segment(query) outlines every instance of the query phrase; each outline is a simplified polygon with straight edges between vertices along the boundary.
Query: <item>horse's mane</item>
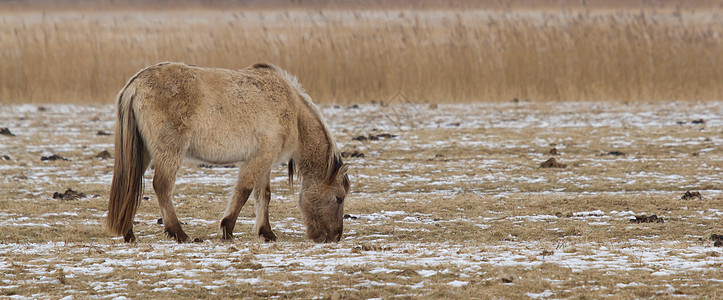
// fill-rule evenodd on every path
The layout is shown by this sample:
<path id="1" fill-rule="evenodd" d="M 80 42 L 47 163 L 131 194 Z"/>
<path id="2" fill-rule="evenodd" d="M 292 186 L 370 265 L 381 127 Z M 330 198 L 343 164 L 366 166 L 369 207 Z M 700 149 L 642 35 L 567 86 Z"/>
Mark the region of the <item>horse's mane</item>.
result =
<path id="1" fill-rule="evenodd" d="M 321 114 L 318 108 L 313 102 L 310 96 L 305 91 L 299 82 L 297 77 L 282 69 L 274 65 L 266 63 L 258 63 L 251 66 L 254 68 L 266 68 L 274 70 L 278 74 L 291 86 L 295 89 L 297 93 L 302 100 L 301 102 L 310 110 L 311 110 L 322 126 L 326 138 L 329 145 L 329 159 L 327 163 L 327 184 L 331 184 L 336 177 L 343 164 L 341 154 L 331 133 L 327 124 Z M 294 165 L 293 160 L 289 162 L 289 177 L 290 183 L 293 182 Z"/>

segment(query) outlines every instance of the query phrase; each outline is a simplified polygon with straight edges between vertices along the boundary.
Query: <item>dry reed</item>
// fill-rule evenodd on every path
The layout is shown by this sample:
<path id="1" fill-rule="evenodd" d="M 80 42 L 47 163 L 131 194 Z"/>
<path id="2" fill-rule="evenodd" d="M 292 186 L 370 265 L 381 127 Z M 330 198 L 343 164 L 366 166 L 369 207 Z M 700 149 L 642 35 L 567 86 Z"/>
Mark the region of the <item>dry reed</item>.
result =
<path id="1" fill-rule="evenodd" d="M 722 21 L 711 11 L 670 11 L 589 12 L 410 10 L 361 11 L 341 10 L 306 10 L 284 11 L 259 9 L 249 11 L 101 12 L 19 12 L 0 14 L 0 103 L 43 102 L 111 102 L 128 77 L 141 68 L 160 61 L 180 61 L 197 65 L 238 69 L 259 61 L 272 62 L 296 74 L 316 101 L 346 103 L 376 100 L 387 101 L 399 93 L 416 102 L 504 101 L 515 98 L 548 101 L 583 100 L 703 100 L 723 98 L 723 47 L 721 43 Z"/>

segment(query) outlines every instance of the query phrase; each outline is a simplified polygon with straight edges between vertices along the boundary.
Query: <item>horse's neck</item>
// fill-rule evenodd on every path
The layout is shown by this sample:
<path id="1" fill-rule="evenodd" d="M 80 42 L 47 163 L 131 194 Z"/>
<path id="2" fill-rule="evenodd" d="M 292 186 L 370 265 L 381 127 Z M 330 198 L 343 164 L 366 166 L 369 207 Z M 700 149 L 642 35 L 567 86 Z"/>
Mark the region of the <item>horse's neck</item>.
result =
<path id="1" fill-rule="evenodd" d="M 329 160 L 332 150 L 322 122 L 310 108 L 303 106 L 299 113 L 298 127 L 299 137 L 299 147 L 296 159 L 299 167 L 299 171 L 304 178 L 321 180 L 326 177 Z"/>

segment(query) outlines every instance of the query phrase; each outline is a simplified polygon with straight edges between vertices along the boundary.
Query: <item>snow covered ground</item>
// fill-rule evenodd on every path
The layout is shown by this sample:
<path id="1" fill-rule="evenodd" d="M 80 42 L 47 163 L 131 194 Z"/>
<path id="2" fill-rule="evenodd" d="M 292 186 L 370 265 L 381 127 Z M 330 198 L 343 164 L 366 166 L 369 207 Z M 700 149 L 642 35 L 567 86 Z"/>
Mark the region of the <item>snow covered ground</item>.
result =
<path id="1" fill-rule="evenodd" d="M 271 223 L 280 241 L 266 244 L 251 241 L 252 208 L 243 209 L 234 243 L 219 240 L 218 222 L 237 174 L 235 168 L 203 167 L 188 163 L 178 175 L 175 203 L 186 232 L 204 242 L 179 244 L 164 239 L 150 183 L 136 219 L 138 244 L 128 245 L 104 232 L 104 219 L 113 161 L 93 157 L 102 150 L 113 150 L 113 137 L 98 132 L 113 133 L 114 115 L 112 105 L 8 105 L 0 107 L 0 127 L 6 127 L 16 136 L 0 135 L 0 202 L 0 298 L 64 298 L 226 297 L 287 298 L 497 297 L 546 298 L 622 296 L 639 298 L 655 296 L 720 297 L 723 283 L 723 248 L 712 245 L 711 234 L 723 234 L 723 101 L 637 104 L 576 102 L 560 103 L 519 102 L 466 104 L 414 105 L 400 101 L 385 105 L 367 104 L 356 107 L 323 105 L 321 110 L 344 152 L 363 152 L 364 157 L 349 158 L 353 191 L 346 208 L 345 235 L 341 243 L 315 244 L 303 239 L 304 227 L 281 166 L 272 172 Z M 53 200 L 54 192 L 63 192 L 69 187 L 88 196 L 77 200 Z M 656 214 L 664 223 L 632 223 L 636 216 Z M 543 169 L 538 165 L 552 156 L 568 167 Z M 358 141 L 358 137 L 384 133 L 397 136 Z M 701 192 L 702 198 L 679 199 L 688 190 Z M 41 161 L 41 157 L 55 154 L 69 160 Z M 549 154 L 553 146 L 561 155 Z"/>

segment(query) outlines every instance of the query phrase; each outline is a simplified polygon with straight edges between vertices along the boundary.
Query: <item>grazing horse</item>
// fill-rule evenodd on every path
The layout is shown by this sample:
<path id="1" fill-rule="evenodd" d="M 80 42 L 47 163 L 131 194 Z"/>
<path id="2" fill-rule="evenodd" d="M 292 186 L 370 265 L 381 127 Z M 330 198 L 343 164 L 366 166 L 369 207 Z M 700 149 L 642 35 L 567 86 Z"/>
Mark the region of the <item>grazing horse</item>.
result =
<path id="1" fill-rule="evenodd" d="M 154 164 L 153 187 L 157 196 L 166 234 L 180 243 L 189 241 L 189 237 L 182 229 L 172 202 L 173 189 L 177 172 L 185 158 L 215 164 L 226 164 L 243 162 L 236 185 L 220 224 L 223 239 L 230 240 L 240 211 L 253 191 L 255 202 L 255 219 L 254 234 L 263 241 L 277 240 L 268 220 L 268 207 L 270 199 L 270 170 L 272 166 L 288 162 L 289 185 L 293 185 L 293 177 L 296 169 L 301 178 L 299 203 L 306 226 L 306 237 L 316 242 L 340 241 L 342 235 L 344 201 L 350 187 L 347 171 L 333 138 L 320 112 L 294 76 L 275 66 L 261 63 L 239 70 L 205 68 L 178 63 L 163 62 L 143 69 L 130 78 L 118 95 L 115 143 L 115 162 L 108 209 L 107 226 L 112 234 L 124 236 L 126 242 L 134 242 L 133 219 L 141 198 L 143 174 L 150 164 Z"/>

